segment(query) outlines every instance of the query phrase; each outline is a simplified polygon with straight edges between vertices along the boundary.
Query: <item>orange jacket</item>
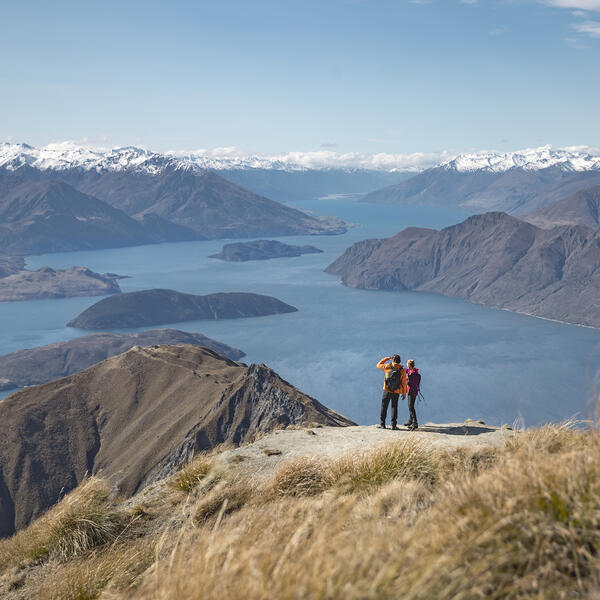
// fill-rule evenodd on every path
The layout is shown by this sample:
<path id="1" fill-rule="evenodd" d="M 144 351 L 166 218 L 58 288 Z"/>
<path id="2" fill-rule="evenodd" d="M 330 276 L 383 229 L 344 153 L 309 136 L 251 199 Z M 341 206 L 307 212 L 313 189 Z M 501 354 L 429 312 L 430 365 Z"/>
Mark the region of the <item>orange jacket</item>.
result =
<path id="1" fill-rule="evenodd" d="M 398 365 L 401 371 L 401 385 L 399 389 L 393 390 L 387 390 L 385 383 L 385 378 L 384 381 L 383 389 L 389 392 L 401 394 L 402 396 L 406 396 L 408 390 L 407 387 L 407 379 L 406 372 L 402 365 Z M 392 369 L 391 363 L 387 362 L 389 360 L 389 356 L 380 360 L 377 365 L 377 368 L 383 370 L 385 373 L 387 378 L 388 371 Z"/>

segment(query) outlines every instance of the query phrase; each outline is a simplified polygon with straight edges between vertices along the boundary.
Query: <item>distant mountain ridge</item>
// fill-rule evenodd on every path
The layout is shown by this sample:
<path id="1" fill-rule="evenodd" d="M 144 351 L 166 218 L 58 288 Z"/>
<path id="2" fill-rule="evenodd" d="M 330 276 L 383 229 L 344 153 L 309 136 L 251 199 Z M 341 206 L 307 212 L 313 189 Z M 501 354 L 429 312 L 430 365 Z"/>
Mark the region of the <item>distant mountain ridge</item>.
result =
<path id="1" fill-rule="evenodd" d="M 326 269 L 329 273 L 340 276 L 345 285 L 366 289 L 427 291 L 463 298 L 472 302 L 570 323 L 600 327 L 600 231 L 578 226 L 563 226 L 545 230 L 503 213 L 488 213 L 474 216 L 459 224 L 440 230 L 409 228 L 388 239 L 368 240 L 354 245 Z"/>
<path id="2" fill-rule="evenodd" d="M 576 148 L 554 149 L 550 146 L 507 152 L 478 152 L 461 154 L 454 158 L 441 163 L 442 168 L 459 172 L 466 172 L 483 171 L 495 173 L 502 173 L 517 168 L 529 171 L 537 171 L 555 167 L 567 172 L 573 172 L 596 171 L 600 170 L 600 152 L 593 153 L 587 149 Z"/>
<path id="3" fill-rule="evenodd" d="M 67 152 L 51 153 L 51 158 L 29 146 L 10 146 L 6 144 L 0 147 L 0 200 L 7 195 L 17 200 L 16 192 L 10 185 L 23 188 L 27 181 L 30 187 L 47 185 L 50 180 L 55 186 L 66 185 L 91 198 L 109 205 L 137 221 L 139 229 L 146 233 L 148 240 L 136 243 L 153 243 L 157 241 L 177 241 L 185 239 L 252 237 L 264 235 L 315 235 L 344 233 L 347 227 L 340 219 L 314 216 L 256 194 L 222 177 L 211 170 L 201 169 L 186 161 L 134 148 L 125 148 L 106 153 L 97 153 L 80 148 Z M 118 242 L 111 245 L 132 245 Z"/>
<path id="4" fill-rule="evenodd" d="M 464 154 L 405 180 L 365 195 L 363 201 L 378 203 L 396 203 L 410 205 L 425 205 L 458 206 L 474 212 L 496 210 L 520 215 L 562 199 L 582 189 L 595 185 L 600 185 L 600 155 L 576 149 L 552 149 L 548 146 L 536 149 L 506 153 L 486 152 Z"/>
<path id="5" fill-rule="evenodd" d="M 330 151 L 277 153 L 269 155 L 261 154 L 239 154 L 233 149 L 224 148 L 219 151 L 201 151 L 159 153 L 135 146 L 129 146 L 104 149 L 68 142 L 63 142 L 37 148 L 27 144 L 0 143 L 0 167 L 15 169 L 27 165 L 43 171 L 76 169 L 102 171 L 120 171 L 143 172 L 155 175 L 166 169 L 264 172 L 269 171 L 300 172 L 304 171 L 389 172 L 414 172 L 436 166 L 435 157 L 449 153 L 401 155 L 389 155 L 383 154 L 367 155 L 354 152 L 338 153 Z M 584 147 L 553 148 L 548 146 L 507 152 L 485 151 L 469 153 L 458 153 L 450 159 L 438 159 L 437 166 L 464 172 L 483 170 L 498 172 L 505 171 L 515 167 L 536 170 L 557 166 L 564 170 L 579 171 L 600 169 L 600 152 Z M 395 156 L 404 157 L 404 164 L 399 163 Z"/>

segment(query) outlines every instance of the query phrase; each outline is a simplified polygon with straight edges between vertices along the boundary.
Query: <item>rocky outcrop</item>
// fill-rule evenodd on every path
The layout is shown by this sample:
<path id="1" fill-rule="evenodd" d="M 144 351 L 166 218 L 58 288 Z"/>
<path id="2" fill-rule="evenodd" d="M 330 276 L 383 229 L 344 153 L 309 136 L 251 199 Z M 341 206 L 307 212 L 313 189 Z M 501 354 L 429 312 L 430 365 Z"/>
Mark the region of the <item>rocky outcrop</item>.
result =
<path id="1" fill-rule="evenodd" d="M 4 509 L 0 515 L 0 532 L 5 535 L 24 527 L 67 492 L 77 486 L 87 474 L 98 474 L 111 480 L 122 495 L 129 496 L 145 485 L 169 474 L 190 455 L 223 443 L 240 444 L 276 428 L 313 423 L 342 426 L 354 424 L 293 387 L 264 365 L 247 366 L 232 361 L 206 348 L 183 346 L 137 347 L 66 378 L 16 392 L 0 403 L 0 503 Z"/>
<path id="2" fill-rule="evenodd" d="M 49 267 L 43 267 L 36 271 L 22 270 L 0 279 L 0 302 L 7 301 L 18 301 L 42 299 L 117 294 L 121 292 L 118 282 L 120 276 L 110 273 L 100 274 L 83 267 L 71 267 L 64 270 L 56 270 Z"/>
<path id="3" fill-rule="evenodd" d="M 103 299 L 84 311 L 66 325 L 82 329 L 108 329 L 131 328 L 205 319 L 215 320 L 250 317 L 295 312 L 296 308 L 273 297 L 250 293 L 219 293 L 200 296 L 162 289 L 154 289 L 123 294 Z"/>
<path id="4" fill-rule="evenodd" d="M 222 260 L 236 262 L 256 260 L 265 260 L 274 258 L 289 257 L 296 257 L 303 254 L 318 253 L 322 253 L 323 251 L 311 245 L 299 246 L 285 244 L 281 242 L 273 240 L 255 240 L 257 241 L 233 243 L 224 245 L 220 253 L 211 255 L 210 258 L 217 258 Z"/>
<path id="5" fill-rule="evenodd" d="M 99 333 L 31 349 L 20 350 L 0 357 L 0 390 L 41 384 L 73 374 L 111 357 L 122 353 L 137 345 L 144 346 L 191 344 L 209 348 L 233 360 L 238 360 L 244 356 L 244 352 L 197 333 L 190 333 L 173 329 L 158 329 L 129 334 Z"/>
<path id="6" fill-rule="evenodd" d="M 344 284 L 364 289 L 413 290 L 432 292 L 464 298 L 472 302 L 566 322 L 600 327 L 600 305 L 597 300 L 600 293 L 600 231 L 583 227 L 566 226 L 545 230 L 503 213 L 488 213 L 471 217 L 462 223 L 440 230 L 409 228 L 389 239 L 368 241 L 355 244 L 325 270 L 341 277 Z"/>
<path id="7" fill-rule="evenodd" d="M 539 227 L 550 228 L 559 225 L 580 225 L 593 228 L 600 228 L 600 186 L 596 186 L 578 192 L 564 199 L 543 207 L 523 217 L 523 219 Z"/>

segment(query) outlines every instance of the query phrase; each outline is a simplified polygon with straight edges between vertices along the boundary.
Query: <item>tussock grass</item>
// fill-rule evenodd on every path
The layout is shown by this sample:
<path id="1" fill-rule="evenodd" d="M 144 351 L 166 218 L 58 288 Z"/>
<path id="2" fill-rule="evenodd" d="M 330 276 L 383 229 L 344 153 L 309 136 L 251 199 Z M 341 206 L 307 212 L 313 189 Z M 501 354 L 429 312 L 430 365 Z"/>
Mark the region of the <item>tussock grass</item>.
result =
<path id="1" fill-rule="evenodd" d="M 156 599 L 217 598 L 283 599 L 310 598 L 384 599 L 401 598 L 410 600 L 492 598 L 591 598 L 600 585 L 600 433 L 576 431 L 571 426 L 551 426 L 519 434 L 500 449 L 437 451 L 412 443 L 395 445 L 334 461 L 302 460 L 283 465 L 265 490 L 228 517 L 195 530 L 180 543 L 168 562 L 157 564 L 156 575 L 147 579 L 135 597 Z M 341 489 L 343 494 L 328 493 Z"/>
<path id="2" fill-rule="evenodd" d="M 204 455 L 200 455 L 180 469 L 170 480 L 172 487 L 181 491 L 188 493 L 194 490 L 209 474 L 213 469 L 213 463 Z"/>
<path id="3" fill-rule="evenodd" d="M 110 547 L 104 552 L 95 552 L 84 558 L 78 558 L 67 564 L 60 565 L 45 579 L 43 583 L 31 596 L 37 600 L 94 600 L 101 597 L 103 593 L 132 587 L 136 584 L 140 575 L 155 561 L 155 552 L 156 542 L 155 537 Z"/>
<path id="4" fill-rule="evenodd" d="M 267 496 L 278 497 L 294 496 L 298 497 L 319 494 L 332 485 L 333 481 L 329 462 L 322 459 L 304 457 L 284 463 L 275 474 L 267 487 Z"/>
<path id="5" fill-rule="evenodd" d="M 110 488 L 105 482 L 96 478 L 90 478 L 69 494 L 58 504 L 24 530 L 9 539 L 0 542 L 0 571 L 11 565 L 22 565 L 48 559 L 66 560 L 113 540 L 123 531 L 130 519 L 125 512 L 114 507 L 108 499 Z"/>
<path id="6" fill-rule="evenodd" d="M 397 479 L 414 479 L 431 483 L 436 479 L 438 471 L 438 460 L 442 453 L 433 450 L 423 442 L 410 439 L 405 441 L 385 446 L 358 454 L 351 454 L 334 461 L 331 466 L 332 480 L 346 493 L 365 491 Z"/>
<path id="7" fill-rule="evenodd" d="M 156 600 L 216 599 L 252 600 L 313 598 L 439 600 L 593 598 L 600 585 L 600 431 L 580 431 L 568 424 L 510 435 L 502 448 L 438 450 L 412 440 L 332 460 L 300 459 L 284 463 L 266 485 L 255 483 L 251 474 L 222 470 L 209 471 L 186 497 L 173 491 L 172 482 L 166 487 L 180 499 L 175 512 L 171 503 L 163 516 L 163 532 L 124 541 L 122 536 L 62 563 L 58 561 L 41 588 L 48 598 L 134 598 Z"/>
<path id="8" fill-rule="evenodd" d="M 218 484 L 205 496 L 200 499 L 195 508 L 194 518 L 198 522 L 204 522 L 216 515 L 226 515 L 238 510 L 250 500 L 254 493 L 254 489 L 247 481 L 223 481 Z"/>

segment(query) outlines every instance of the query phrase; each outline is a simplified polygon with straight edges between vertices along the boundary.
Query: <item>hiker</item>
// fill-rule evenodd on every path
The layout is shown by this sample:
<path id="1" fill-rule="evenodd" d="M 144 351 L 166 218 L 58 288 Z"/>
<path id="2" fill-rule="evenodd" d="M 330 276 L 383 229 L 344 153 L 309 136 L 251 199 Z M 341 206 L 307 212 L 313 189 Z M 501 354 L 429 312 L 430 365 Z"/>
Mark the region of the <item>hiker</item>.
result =
<path id="1" fill-rule="evenodd" d="M 412 430 L 417 430 L 418 425 L 415 408 L 415 402 L 420 390 L 421 375 L 420 374 L 418 368 L 415 368 L 415 361 L 411 359 L 407 361 L 407 379 L 408 395 L 409 419 L 405 426 Z"/>
<path id="2" fill-rule="evenodd" d="M 384 392 L 382 398 L 380 419 L 380 423 L 379 427 L 385 429 L 385 424 L 388 406 L 391 400 L 392 407 L 391 418 L 392 429 L 397 431 L 398 400 L 401 393 L 404 400 L 407 393 L 407 378 L 406 373 L 401 363 L 401 358 L 397 353 L 392 357 L 385 357 L 378 362 L 377 367 L 385 372 L 385 376 L 383 388 Z"/>

